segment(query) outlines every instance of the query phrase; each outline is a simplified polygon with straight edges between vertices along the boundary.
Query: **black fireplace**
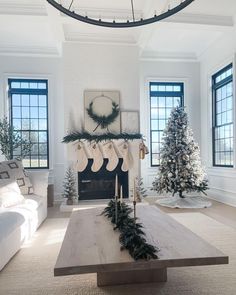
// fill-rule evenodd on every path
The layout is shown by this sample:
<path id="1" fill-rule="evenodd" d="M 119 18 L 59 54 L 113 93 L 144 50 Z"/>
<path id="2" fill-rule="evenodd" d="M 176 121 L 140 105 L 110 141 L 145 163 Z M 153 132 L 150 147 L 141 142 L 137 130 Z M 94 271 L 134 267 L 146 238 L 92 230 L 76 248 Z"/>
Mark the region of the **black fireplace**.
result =
<path id="1" fill-rule="evenodd" d="M 89 159 L 88 164 L 86 168 L 83 172 L 78 172 L 78 184 L 79 200 L 105 199 L 109 199 L 114 198 L 115 190 L 115 178 L 118 174 L 119 191 L 120 193 L 120 187 L 122 184 L 123 192 L 123 198 L 129 198 L 128 179 L 128 172 L 123 172 L 121 169 L 123 159 L 119 159 L 119 162 L 115 170 L 111 171 L 106 170 L 107 162 L 108 164 L 108 159 L 105 159 L 101 168 L 98 172 L 92 172 L 91 167 L 93 163 L 93 159 Z"/>

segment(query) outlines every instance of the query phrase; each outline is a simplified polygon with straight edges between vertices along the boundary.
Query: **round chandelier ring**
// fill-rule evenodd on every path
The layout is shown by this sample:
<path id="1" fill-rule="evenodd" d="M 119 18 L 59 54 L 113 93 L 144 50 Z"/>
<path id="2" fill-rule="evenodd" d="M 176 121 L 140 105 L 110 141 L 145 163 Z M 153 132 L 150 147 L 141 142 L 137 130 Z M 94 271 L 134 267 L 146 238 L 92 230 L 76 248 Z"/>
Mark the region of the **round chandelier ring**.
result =
<path id="1" fill-rule="evenodd" d="M 129 20 L 122 22 L 116 22 L 115 20 L 108 22 L 110 21 L 104 21 L 101 19 L 97 19 L 91 18 L 87 16 L 84 16 L 74 12 L 60 4 L 57 1 L 53 0 L 48 0 L 46 1 L 58 10 L 63 13 L 70 17 L 71 17 L 80 21 L 94 25 L 113 28 L 123 28 L 136 27 L 145 25 L 160 21 L 173 15 L 179 12 L 185 8 L 189 5 L 196 0 L 182 0 L 182 2 L 178 5 L 177 6 L 167 10 L 167 11 L 149 18 L 137 20 Z"/>

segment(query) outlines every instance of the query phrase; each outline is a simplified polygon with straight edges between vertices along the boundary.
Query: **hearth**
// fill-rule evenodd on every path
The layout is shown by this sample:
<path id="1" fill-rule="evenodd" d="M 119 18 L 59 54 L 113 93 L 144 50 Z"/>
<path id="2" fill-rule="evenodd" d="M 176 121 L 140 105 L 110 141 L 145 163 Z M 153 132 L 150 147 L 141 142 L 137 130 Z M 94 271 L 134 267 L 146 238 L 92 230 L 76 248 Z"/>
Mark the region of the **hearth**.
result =
<path id="1" fill-rule="evenodd" d="M 129 198 L 128 177 L 128 171 L 124 173 L 121 169 L 123 159 L 119 159 L 119 162 L 115 170 L 109 172 L 106 168 L 109 159 L 105 159 L 101 168 L 98 172 L 92 172 L 91 167 L 93 163 L 93 159 L 89 159 L 88 165 L 84 171 L 78 173 L 78 186 L 79 200 L 105 199 L 110 199 L 114 197 L 115 189 L 115 178 L 116 174 L 118 175 L 119 185 L 119 191 L 122 184 L 123 190 L 123 198 Z"/>

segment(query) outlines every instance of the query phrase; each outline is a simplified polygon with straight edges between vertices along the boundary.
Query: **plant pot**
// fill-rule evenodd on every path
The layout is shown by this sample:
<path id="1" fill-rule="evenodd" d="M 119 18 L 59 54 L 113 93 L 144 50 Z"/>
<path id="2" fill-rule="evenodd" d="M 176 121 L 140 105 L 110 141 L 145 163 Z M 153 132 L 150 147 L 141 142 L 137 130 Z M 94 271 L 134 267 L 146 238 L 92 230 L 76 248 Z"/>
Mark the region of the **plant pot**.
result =
<path id="1" fill-rule="evenodd" d="M 66 202 L 67 205 L 73 205 L 73 199 L 69 199 L 69 197 Z"/>

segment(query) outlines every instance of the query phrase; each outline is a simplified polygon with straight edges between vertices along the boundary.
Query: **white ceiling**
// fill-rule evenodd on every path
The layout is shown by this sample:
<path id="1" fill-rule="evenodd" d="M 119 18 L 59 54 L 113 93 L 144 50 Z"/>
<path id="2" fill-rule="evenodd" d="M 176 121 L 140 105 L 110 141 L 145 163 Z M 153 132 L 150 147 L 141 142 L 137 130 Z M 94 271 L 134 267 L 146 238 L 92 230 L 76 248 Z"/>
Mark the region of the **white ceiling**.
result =
<path id="1" fill-rule="evenodd" d="M 177 58 L 193 60 L 197 60 L 206 49 L 226 32 L 230 32 L 235 33 L 236 0 L 196 0 L 183 11 L 161 22 L 137 28 L 123 29 L 116 29 L 97 27 L 77 21 L 61 14 L 44 0 L 0 0 L 0 54 L 15 54 L 56 56 L 60 55 L 63 42 L 75 42 L 121 44 L 132 46 L 139 46 L 140 50 L 140 56 L 143 58 Z M 102 15 L 107 18 L 124 16 L 131 17 L 130 12 L 130 0 L 121 0 L 117 1 L 103 0 L 79 0 L 80 10 L 89 15 Z M 154 11 L 162 10 L 167 6 L 168 0 L 134 0 L 136 14 L 138 17 L 142 15 L 152 15 Z M 72 0 L 60 0 L 69 4 Z M 79 9 L 75 0 L 74 9 Z"/>

